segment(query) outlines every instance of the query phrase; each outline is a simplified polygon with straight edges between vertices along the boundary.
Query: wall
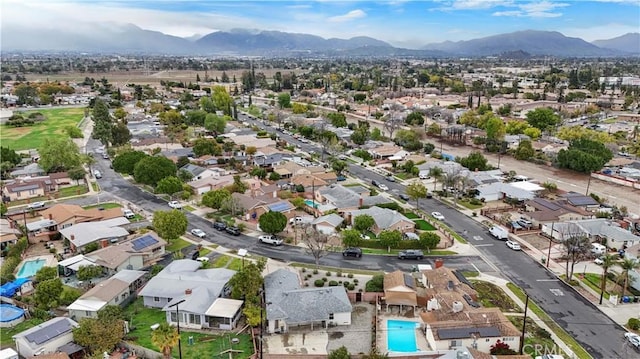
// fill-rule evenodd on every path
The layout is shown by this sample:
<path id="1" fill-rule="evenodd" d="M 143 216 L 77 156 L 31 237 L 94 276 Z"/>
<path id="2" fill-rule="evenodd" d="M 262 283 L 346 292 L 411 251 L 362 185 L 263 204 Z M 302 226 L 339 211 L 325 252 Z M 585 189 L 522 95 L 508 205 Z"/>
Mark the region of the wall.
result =
<path id="1" fill-rule="evenodd" d="M 352 313 L 350 312 L 347 312 L 343 313 L 334 313 L 334 320 L 329 322 L 337 325 L 350 325 L 351 323 L 351 317 Z"/>
<path id="2" fill-rule="evenodd" d="M 119 347 L 124 347 L 131 351 L 135 353 L 138 358 L 153 359 L 162 359 L 163 355 L 160 353 L 154 351 L 132 343 L 123 341 L 118 344 Z"/>
<path id="3" fill-rule="evenodd" d="M 619 177 L 618 177 L 607 175 L 600 173 L 593 173 L 590 175 L 594 178 L 604 181 L 636 189 L 640 189 L 640 182 L 635 182 Z"/>
<path id="4" fill-rule="evenodd" d="M 155 297 L 149 296 L 144 296 L 143 298 L 143 302 L 145 307 L 159 308 L 163 308 L 169 302 L 167 298 L 159 297 L 160 301 L 155 303 L 154 298 Z"/>
<path id="5" fill-rule="evenodd" d="M 362 292 L 361 295 L 361 301 L 364 302 L 372 303 L 372 304 L 377 302 L 378 297 L 380 297 L 384 296 L 384 292 Z M 347 295 L 350 301 L 350 302 L 355 303 L 356 301 L 356 297 L 357 293 L 353 292 L 347 292 Z"/>

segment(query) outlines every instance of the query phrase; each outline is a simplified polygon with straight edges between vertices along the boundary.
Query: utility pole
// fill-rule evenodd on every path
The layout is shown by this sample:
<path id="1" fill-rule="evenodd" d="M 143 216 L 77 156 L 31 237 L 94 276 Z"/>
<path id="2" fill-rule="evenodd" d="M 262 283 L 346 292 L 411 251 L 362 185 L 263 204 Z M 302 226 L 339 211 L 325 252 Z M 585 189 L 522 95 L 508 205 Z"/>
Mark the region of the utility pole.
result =
<path id="1" fill-rule="evenodd" d="M 593 173 L 589 172 L 588 183 L 586 189 L 585 196 L 589 196 L 589 191 L 591 179 L 591 174 Z"/>
<path id="2" fill-rule="evenodd" d="M 180 330 L 180 319 L 179 308 L 179 304 L 185 302 L 185 299 L 183 299 L 178 302 L 168 307 L 170 308 L 175 306 L 176 310 L 178 339 L 179 359 L 182 359 L 181 343 Z"/>
<path id="3" fill-rule="evenodd" d="M 546 267 L 549 268 L 550 257 L 552 242 L 553 237 L 554 227 L 555 222 L 552 222 L 552 224 L 550 236 L 549 243 L 548 254 L 546 262 Z"/>
<path id="4" fill-rule="evenodd" d="M 526 297 L 524 312 L 524 316 L 522 329 L 520 341 L 519 351 L 520 355 L 523 355 L 523 351 L 525 338 L 525 334 L 527 315 L 527 311 L 528 307 L 529 297 L 527 293 L 525 293 Z"/>

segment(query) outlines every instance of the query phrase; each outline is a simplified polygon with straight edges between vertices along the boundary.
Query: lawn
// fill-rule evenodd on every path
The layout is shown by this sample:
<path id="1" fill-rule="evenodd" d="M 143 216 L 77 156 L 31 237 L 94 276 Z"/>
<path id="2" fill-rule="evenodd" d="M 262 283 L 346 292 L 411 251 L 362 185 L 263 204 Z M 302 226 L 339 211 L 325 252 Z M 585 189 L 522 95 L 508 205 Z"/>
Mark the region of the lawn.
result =
<path id="1" fill-rule="evenodd" d="M 25 321 L 16 325 L 15 327 L 11 328 L 2 328 L 2 333 L 0 341 L 0 345 L 4 348 L 9 347 L 14 347 L 14 342 L 12 336 L 31 328 L 44 322 L 43 320 L 36 318 L 25 320 Z"/>
<path id="2" fill-rule="evenodd" d="M 474 280 L 472 283 L 474 288 L 478 293 L 478 298 L 484 307 L 496 307 L 505 312 L 521 313 L 522 309 L 499 287 L 491 283 L 483 281 Z"/>
<path id="3" fill-rule="evenodd" d="M 191 212 L 195 211 L 195 208 L 191 206 L 188 205 L 183 207 L 184 209 L 185 210 Z"/>
<path id="4" fill-rule="evenodd" d="M 483 204 L 479 204 L 479 205 L 472 204 L 468 201 L 461 200 L 457 203 L 471 210 L 475 210 L 483 207 Z"/>
<path id="5" fill-rule="evenodd" d="M 362 248 L 363 254 L 378 255 L 396 255 L 402 250 L 398 249 L 392 249 L 390 252 L 385 249 L 366 248 Z M 430 250 L 432 251 L 423 250 L 424 256 L 435 256 L 454 255 L 458 254 L 457 252 L 448 250 Z"/>
<path id="6" fill-rule="evenodd" d="M 91 185 L 94 191 L 95 192 L 99 192 L 100 190 L 99 186 L 97 182 L 91 182 Z"/>
<path id="7" fill-rule="evenodd" d="M 407 212 L 403 215 L 406 215 L 404 216 L 410 219 L 419 219 L 420 217 L 414 213 L 412 212 Z"/>
<path id="8" fill-rule="evenodd" d="M 186 358 L 228 358 L 227 354 L 221 355 L 222 352 L 231 348 L 231 338 L 237 338 L 241 341 L 232 348 L 243 352 L 234 355 L 234 359 L 245 359 L 254 354 L 253 350 L 253 346 L 250 335 L 246 334 L 237 335 L 234 333 L 208 333 L 192 332 L 182 329 L 181 332 L 182 352 L 182 356 Z M 166 317 L 165 313 L 158 309 L 143 307 L 142 299 L 138 299 L 125 309 L 125 315 L 130 320 L 131 330 L 125 339 L 149 349 L 159 351 L 152 343 L 151 338 L 151 325 L 165 321 Z M 173 357 L 179 357 L 178 348 L 177 346 L 173 348 Z M 189 344 L 191 337 L 193 344 Z"/>
<path id="9" fill-rule="evenodd" d="M 418 229 L 421 230 L 431 231 L 435 230 L 435 227 L 434 227 L 429 223 L 424 220 L 421 219 L 413 221 L 416 223 Z"/>
<path id="10" fill-rule="evenodd" d="M 211 267 L 214 268 L 226 268 L 228 264 L 232 257 L 224 255 L 219 256 L 221 257 L 216 258 L 216 260 L 212 262 Z"/>
<path id="11" fill-rule="evenodd" d="M 41 142 L 44 138 L 53 138 L 61 135 L 67 136 L 64 129 L 68 126 L 76 126 L 83 119 L 84 113 L 84 108 L 58 108 L 54 109 L 40 109 L 36 111 L 16 112 L 26 115 L 32 112 L 41 112 L 46 118 L 46 120 L 33 126 L 19 127 L 13 127 L 2 125 L 0 133 L 0 141 L 4 147 L 8 147 L 14 150 L 21 150 L 34 149 L 39 147 Z"/>
<path id="12" fill-rule="evenodd" d="M 62 188 L 61 187 L 58 193 L 59 193 L 59 197 L 66 197 L 84 194 L 88 192 L 88 188 L 84 185 L 77 185 L 79 186 L 74 186 Z"/>
<path id="13" fill-rule="evenodd" d="M 525 345 L 523 349 L 525 354 L 532 355 L 532 357 L 536 354 L 535 351 L 536 346 L 546 348 L 556 348 L 556 344 L 551 337 L 549 332 L 537 325 L 533 319 L 529 317 L 526 322 L 525 337 Z M 517 329 L 522 329 L 524 317 L 514 316 L 508 316 L 508 318 Z M 562 355 L 566 354 L 558 349 L 558 354 Z M 511 348 L 516 350 L 518 348 Z"/>
<path id="14" fill-rule="evenodd" d="M 170 253 L 178 251 L 183 249 L 191 245 L 192 244 L 182 239 L 177 239 L 173 241 L 169 244 L 169 245 L 165 247 L 165 251 Z"/>
<path id="15" fill-rule="evenodd" d="M 112 202 L 106 202 L 106 203 L 91 205 L 83 207 L 83 209 L 103 208 L 104 209 L 120 208 L 123 206 L 118 203 Z"/>
<path id="16" fill-rule="evenodd" d="M 586 273 L 582 279 L 580 280 L 587 285 L 597 293 L 601 293 L 601 274 L 593 273 Z M 607 289 L 604 294 L 604 298 L 608 300 L 609 298 L 609 292 L 613 288 L 621 288 L 617 284 L 607 278 L 607 283 L 606 285 Z M 577 276 L 580 277 L 582 276 Z"/>

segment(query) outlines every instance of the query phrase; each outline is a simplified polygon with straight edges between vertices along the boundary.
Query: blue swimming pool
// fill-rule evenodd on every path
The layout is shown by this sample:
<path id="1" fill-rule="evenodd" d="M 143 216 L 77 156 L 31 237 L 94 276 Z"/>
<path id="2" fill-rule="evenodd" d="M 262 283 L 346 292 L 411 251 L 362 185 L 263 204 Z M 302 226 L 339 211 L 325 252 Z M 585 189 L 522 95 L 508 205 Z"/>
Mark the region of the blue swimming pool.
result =
<path id="1" fill-rule="evenodd" d="M 309 199 L 305 199 L 304 201 L 306 205 L 315 209 L 317 209 L 319 205 L 319 203 Z"/>
<path id="2" fill-rule="evenodd" d="M 28 278 L 34 276 L 37 272 L 39 270 L 43 267 L 46 262 L 46 259 L 37 259 L 35 260 L 29 260 L 25 261 L 20 269 L 17 274 L 15 278 Z"/>
<path id="3" fill-rule="evenodd" d="M 0 327 L 12 327 L 20 322 L 24 321 L 24 315 L 25 311 L 18 307 L 8 304 L 0 304 Z"/>
<path id="4" fill-rule="evenodd" d="M 417 352 L 416 333 L 416 328 L 419 328 L 420 323 L 408 321 L 387 320 L 387 331 L 388 351 L 399 352 Z"/>

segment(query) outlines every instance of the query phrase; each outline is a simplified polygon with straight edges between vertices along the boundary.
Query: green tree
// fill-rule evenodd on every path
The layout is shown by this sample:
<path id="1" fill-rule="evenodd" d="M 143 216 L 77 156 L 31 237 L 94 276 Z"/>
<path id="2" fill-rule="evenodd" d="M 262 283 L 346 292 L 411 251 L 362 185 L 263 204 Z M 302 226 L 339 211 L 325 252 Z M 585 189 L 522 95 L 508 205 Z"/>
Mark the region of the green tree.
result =
<path id="1" fill-rule="evenodd" d="M 126 151 L 116 156 L 112 161 L 113 169 L 118 172 L 133 175 L 135 166 L 139 161 L 148 156 L 148 155 L 141 151 Z"/>
<path id="2" fill-rule="evenodd" d="M 68 170 L 67 172 L 70 179 L 76 181 L 76 184 L 79 185 L 79 180 L 84 179 L 86 174 L 86 172 L 84 168 L 79 166 L 80 167 L 75 167 Z"/>
<path id="3" fill-rule="evenodd" d="M 538 139 L 541 135 L 541 130 L 537 128 L 533 127 L 529 127 L 529 128 L 524 129 L 523 133 L 528 136 L 533 140 L 534 140 Z"/>
<path id="4" fill-rule="evenodd" d="M 113 140 L 112 131 L 113 124 L 111 118 L 107 104 L 99 98 L 95 100 L 92 112 L 93 122 L 94 120 L 94 125 L 92 134 L 92 138 L 100 140 L 104 145 L 109 146 Z"/>
<path id="5" fill-rule="evenodd" d="M 601 292 L 606 292 L 606 288 L 607 278 L 609 271 L 609 269 L 616 265 L 617 265 L 616 259 L 614 255 L 607 254 L 602 257 L 601 256 L 602 261 L 601 265 L 602 269 L 602 273 L 600 287 Z M 600 304 L 602 304 L 602 301 L 600 301 Z"/>
<path id="6" fill-rule="evenodd" d="M 149 156 L 141 159 L 134 167 L 134 179 L 139 183 L 150 185 L 155 187 L 160 180 L 166 177 L 176 175 L 176 167 L 174 163 L 166 157 L 158 156 Z"/>
<path id="7" fill-rule="evenodd" d="M 132 136 L 126 124 L 120 122 L 112 127 L 112 144 L 115 146 L 121 146 L 127 144 L 131 140 Z"/>
<path id="8" fill-rule="evenodd" d="M 84 266 L 80 266 L 77 272 L 77 278 L 82 281 L 87 281 L 94 278 L 101 276 L 103 273 L 102 268 L 101 266 L 91 265 L 88 265 Z"/>
<path id="9" fill-rule="evenodd" d="M 188 125 L 197 126 L 204 126 L 206 115 L 207 117 L 207 111 L 201 110 L 190 110 L 192 111 L 188 111 L 185 115 L 185 121 Z"/>
<path id="10" fill-rule="evenodd" d="M 503 121 L 497 117 L 493 116 L 488 119 L 484 127 L 486 134 L 487 138 L 491 140 L 498 140 L 500 141 L 504 139 L 505 133 L 505 125 Z"/>
<path id="11" fill-rule="evenodd" d="M 127 114 L 123 107 L 119 107 L 115 109 L 113 115 L 117 120 L 122 120 L 126 118 Z"/>
<path id="12" fill-rule="evenodd" d="M 513 135 L 522 134 L 524 134 L 524 132 L 527 128 L 531 128 L 529 124 L 525 121 L 517 120 L 511 120 L 506 123 L 505 129 L 506 133 Z"/>
<path id="13" fill-rule="evenodd" d="M 217 134 L 223 134 L 227 124 L 227 117 L 220 116 L 213 114 L 208 114 L 205 118 L 204 127 L 208 130 L 216 133 Z"/>
<path id="14" fill-rule="evenodd" d="M 99 320 L 106 322 L 116 320 L 125 320 L 124 315 L 122 307 L 118 305 L 107 305 L 100 309 L 97 313 Z"/>
<path id="15" fill-rule="evenodd" d="M 0 202 L 0 216 L 4 216 L 7 213 L 8 209 L 5 203 L 4 202 Z"/>
<path id="16" fill-rule="evenodd" d="M 179 210 L 175 209 L 168 211 L 158 211 L 154 212 L 152 223 L 155 230 L 158 235 L 169 242 L 178 238 L 186 232 L 188 224 L 188 221 L 185 214 Z"/>
<path id="17" fill-rule="evenodd" d="M 531 126 L 539 129 L 542 131 L 548 131 L 552 129 L 561 122 L 561 118 L 555 113 L 553 109 L 549 108 L 537 108 L 537 109 L 530 111 L 526 114 L 527 121 Z"/>
<path id="18" fill-rule="evenodd" d="M 57 307 L 60 296 L 62 294 L 63 288 L 60 278 L 55 278 L 40 282 L 36 287 L 35 296 L 35 301 L 38 305 L 38 307 L 45 310 L 49 310 L 50 308 Z"/>
<path id="19" fill-rule="evenodd" d="M 224 189 L 219 189 L 217 190 L 209 191 L 204 194 L 202 198 L 202 204 L 208 207 L 216 209 L 220 209 L 226 199 L 231 198 L 231 194 L 228 190 Z"/>
<path id="20" fill-rule="evenodd" d="M 347 164 L 345 161 L 339 160 L 337 160 L 332 163 L 332 168 L 336 173 L 337 175 L 341 175 L 341 173 L 347 168 Z"/>
<path id="21" fill-rule="evenodd" d="M 228 116 L 232 116 L 231 109 L 233 105 L 234 100 L 226 90 L 226 88 L 222 86 L 214 86 L 212 90 L 212 97 L 213 103 L 217 111 L 223 111 L 224 114 Z"/>
<path id="22" fill-rule="evenodd" d="M 433 177 L 434 179 L 434 191 L 436 190 L 437 182 L 442 179 L 444 173 L 443 172 L 442 168 L 438 167 L 432 167 L 429 171 L 429 176 Z"/>
<path id="23" fill-rule="evenodd" d="M 4 147 L 0 146 L 0 162 L 9 162 L 16 166 L 18 164 L 22 161 L 21 156 L 12 149 L 8 147 Z"/>
<path id="24" fill-rule="evenodd" d="M 365 290 L 368 292 L 383 292 L 384 288 L 383 284 L 384 280 L 384 274 L 376 274 L 367 282 L 365 286 Z"/>
<path id="25" fill-rule="evenodd" d="M 406 194 L 412 199 L 416 201 L 416 207 L 419 208 L 419 199 L 428 197 L 427 196 L 427 191 L 428 193 L 426 186 L 420 181 L 413 181 L 413 182 L 409 184 L 406 188 Z"/>
<path id="26" fill-rule="evenodd" d="M 267 172 L 266 169 L 259 167 L 254 167 L 249 173 L 251 176 L 261 178 L 259 179 L 263 179 L 267 176 Z"/>
<path id="27" fill-rule="evenodd" d="M 347 127 L 346 115 L 342 113 L 336 112 L 331 112 L 333 113 L 328 113 L 326 116 L 334 127 Z"/>
<path id="28" fill-rule="evenodd" d="M 218 145 L 215 140 L 208 139 L 204 138 L 199 138 L 195 140 L 192 149 L 195 156 L 200 157 L 204 155 L 215 155 L 220 154 L 220 149 Z"/>
<path id="29" fill-rule="evenodd" d="M 440 238 L 436 233 L 428 231 L 429 232 L 424 232 L 419 235 L 419 241 L 420 247 L 429 250 L 436 248 L 438 244 L 439 244 L 441 239 Z"/>
<path id="30" fill-rule="evenodd" d="M 43 170 L 48 173 L 58 172 L 81 166 L 82 160 L 78 147 L 70 138 L 63 136 L 51 136 L 43 138 L 41 145 L 38 149 L 40 159 L 38 163 Z"/>
<path id="31" fill-rule="evenodd" d="M 531 159 L 534 155 L 535 154 L 535 150 L 533 148 L 531 141 L 527 140 L 522 140 L 519 144 L 514 154 L 516 159 L 521 160 L 527 160 Z"/>
<path id="32" fill-rule="evenodd" d="M 387 247 L 389 253 L 391 249 L 397 247 L 402 240 L 402 233 L 397 230 L 384 230 L 377 236 L 381 244 Z"/>
<path id="33" fill-rule="evenodd" d="M 79 321 L 79 326 L 72 329 L 74 342 L 88 349 L 89 353 L 102 353 L 106 351 L 110 352 L 115 346 L 124 336 L 124 325 L 122 320 L 116 319 L 100 319 L 84 318 Z"/>
<path id="34" fill-rule="evenodd" d="M 365 214 L 364 214 L 356 216 L 353 220 L 353 228 L 361 232 L 369 231 L 373 226 L 374 226 L 375 222 L 372 216 Z"/>
<path id="35" fill-rule="evenodd" d="M 151 334 L 151 341 L 153 345 L 159 348 L 165 359 L 171 359 L 171 352 L 174 347 L 178 344 L 180 337 L 176 328 L 169 325 L 166 321 L 162 321 L 159 326 Z"/>
<path id="36" fill-rule="evenodd" d="M 351 358 L 350 354 L 345 346 L 342 346 L 337 349 L 334 350 L 329 353 L 327 359 L 351 359 Z"/>
<path id="37" fill-rule="evenodd" d="M 344 230 L 339 234 L 341 235 L 342 243 L 344 247 L 354 247 L 359 245 L 361 237 L 360 236 L 360 232 L 354 229 L 346 229 L 348 230 Z"/>
<path id="38" fill-rule="evenodd" d="M 281 232 L 286 227 L 287 223 L 287 219 L 285 215 L 279 212 L 271 211 L 262 214 L 259 218 L 259 225 L 261 230 L 266 233 L 274 235 Z"/>
<path id="39" fill-rule="evenodd" d="M 36 283 L 45 282 L 43 281 L 54 279 L 58 276 L 57 268 L 55 267 L 45 267 L 47 266 L 40 268 L 36 273 L 35 279 Z"/>
<path id="40" fill-rule="evenodd" d="M 260 306 L 252 303 L 247 303 L 243 309 L 243 313 L 247 321 L 247 324 L 253 327 L 258 327 L 262 322 L 266 316 L 264 312 Z"/>
<path id="41" fill-rule="evenodd" d="M 640 268 L 640 263 L 637 259 L 631 258 L 625 258 L 618 264 L 622 270 L 622 274 L 621 275 L 624 279 L 623 290 L 622 295 L 624 296 L 627 292 L 629 281 L 629 272 L 634 270 Z"/>
<path id="42" fill-rule="evenodd" d="M 424 115 L 421 112 L 415 112 L 415 111 L 406 116 L 405 123 L 409 125 L 418 126 L 422 126 L 424 123 Z"/>
<path id="43" fill-rule="evenodd" d="M 279 94 L 277 99 L 279 108 L 281 109 L 286 108 L 290 108 L 291 106 L 291 99 L 290 94 L 285 92 L 286 93 L 283 93 Z"/>
<path id="44" fill-rule="evenodd" d="M 174 194 L 183 190 L 183 184 L 181 180 L 174 176 L 169 176 L 164 178 L 159 181 L 157 186 L 155 192 L 161 194 L 166 194 L 170 195 Z"/>
<path id="45" fill-rule="evenodd" d="M 270 173 L 268 179 L 271 181 L 277 181 L 281 179 L 281 178 L 280 174 L 274 171 Z"/>
<path id="46" fill-rule="evenodd" d="M 560 168 L 565 168 L 584 173 L 589 173 L 600 170 L 608 162 L 613 158 L 612 152 L 603 144 L 599 142 L 586 139 L 578 139 L 571 142 L 569 148 L 560 150 L 556 159 Z"/>
<path id="47" fill-rule="evenodd" d="M 264 281 L 262 273 L 266 264 L 266 260 L 262 259 L 256 262 L 250 261 L 245 261 L 243 267 L 233 275 L 228 284 L 232 287 L 231 297 L 235 299 L 244 299 L 247 303 L 260 304 L 260 298 L 259 294 L 262 288 Z"/>
<path id="48" fill-rule="evenodd" d="M 458 162 L 464 167 L 472 171 L 485 171 L 489 169 L 488 160 L 479 152 L 474 151 L 470 153 L 467 157 L 460 157 L 456 158 L 456 162 Z"/>

